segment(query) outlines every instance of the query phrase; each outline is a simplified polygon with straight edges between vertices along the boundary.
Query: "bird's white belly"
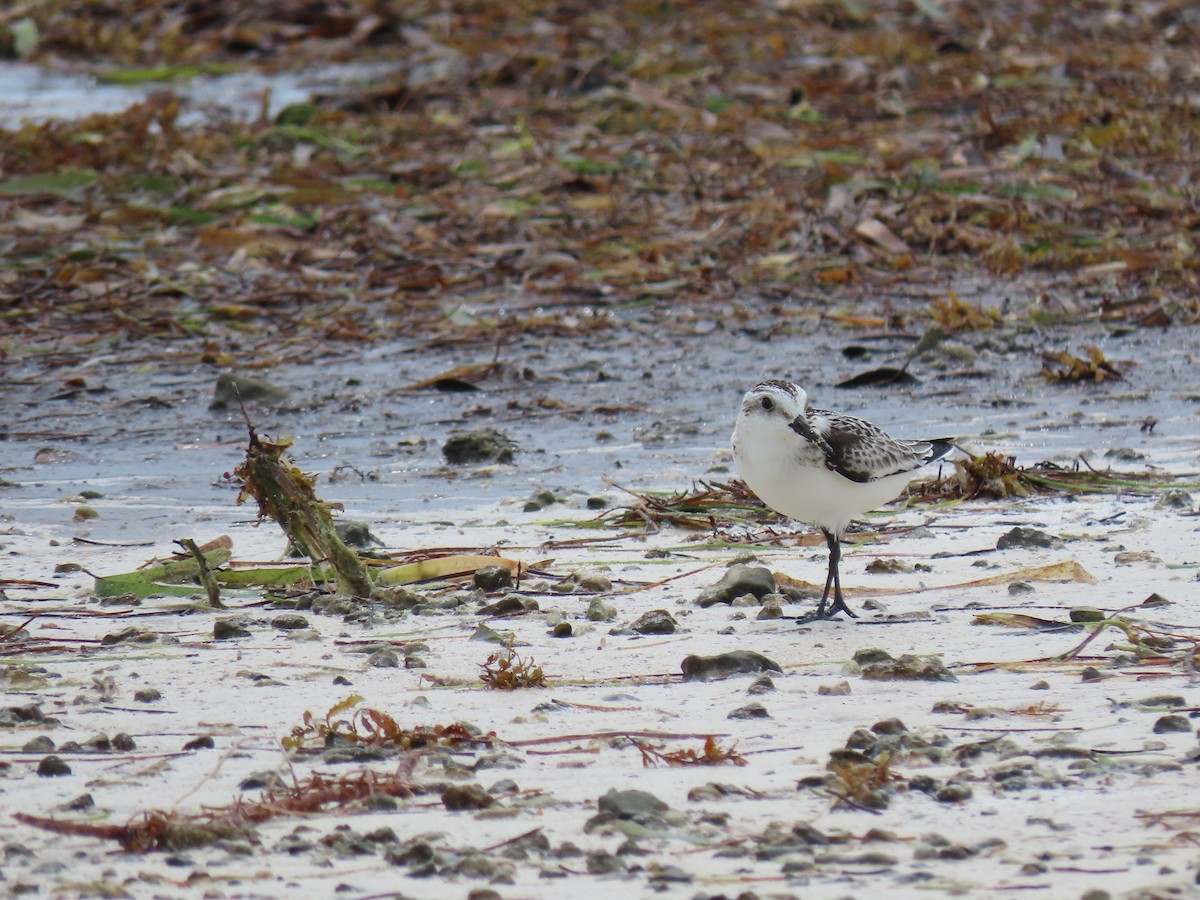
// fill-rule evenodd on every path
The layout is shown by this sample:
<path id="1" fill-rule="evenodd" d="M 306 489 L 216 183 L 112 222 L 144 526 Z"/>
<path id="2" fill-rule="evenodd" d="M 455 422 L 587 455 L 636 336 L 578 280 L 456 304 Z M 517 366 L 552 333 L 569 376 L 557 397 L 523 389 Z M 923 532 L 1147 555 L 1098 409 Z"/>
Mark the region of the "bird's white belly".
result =
<path id="1" fill-rule="evenodd" d="M 818 525 L 836 534 L 843 530 L 852 519 L 889 502 L 900 494 L 910 479 L 910 473 L 902 473 L 865 483 L 852 481 L 826 468 L 815 454 L 811 460 L 800 452 L 800 442 L 791 435 L 780 435 L 775 439 L 754 440 L 751 435 L 735 435 L 734 446 L 735 460 L 745 484 L 769 507 L 799 521 Z"/>

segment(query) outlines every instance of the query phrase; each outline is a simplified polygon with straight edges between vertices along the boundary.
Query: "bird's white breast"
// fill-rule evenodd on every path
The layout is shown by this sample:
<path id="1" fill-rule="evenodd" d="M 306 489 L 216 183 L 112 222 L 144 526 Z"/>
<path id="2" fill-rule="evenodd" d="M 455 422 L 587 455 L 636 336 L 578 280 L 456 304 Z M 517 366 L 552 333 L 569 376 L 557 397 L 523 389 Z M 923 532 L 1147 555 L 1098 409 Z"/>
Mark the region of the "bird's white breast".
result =
<path id="1" fill-rule="evenodd" d="M 781 417 L 742 413 L 736 424 L 732 440 L 736 466 L 747 485 L 768 507 L 799 521 L 818 525 L 836 534 L 845 528 L 852 519 L 888 502 L 900 494 L 909 481 L 910 473 L 902 473 L 863 483 L 852 481 L 827 468 L 822 451 L 789 428 Z"/>

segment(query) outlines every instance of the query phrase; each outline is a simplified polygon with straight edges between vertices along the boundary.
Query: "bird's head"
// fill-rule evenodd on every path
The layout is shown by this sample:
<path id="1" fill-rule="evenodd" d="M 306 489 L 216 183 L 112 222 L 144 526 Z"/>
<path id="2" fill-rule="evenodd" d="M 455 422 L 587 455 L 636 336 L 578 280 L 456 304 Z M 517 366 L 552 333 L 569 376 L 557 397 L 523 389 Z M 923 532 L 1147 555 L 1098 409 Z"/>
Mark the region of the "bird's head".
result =
<path id="1" fill-rule="evenodd" d="M 744 395 L 740 413 L 741 417 L 754 417 L 766 421 L 777 418 L 784 423 L 790 423 L 803 413 L 807 406 L 807 395 L 803 388 L 793 383 L 776 380 L 769 380 L 759 384 Z"/>

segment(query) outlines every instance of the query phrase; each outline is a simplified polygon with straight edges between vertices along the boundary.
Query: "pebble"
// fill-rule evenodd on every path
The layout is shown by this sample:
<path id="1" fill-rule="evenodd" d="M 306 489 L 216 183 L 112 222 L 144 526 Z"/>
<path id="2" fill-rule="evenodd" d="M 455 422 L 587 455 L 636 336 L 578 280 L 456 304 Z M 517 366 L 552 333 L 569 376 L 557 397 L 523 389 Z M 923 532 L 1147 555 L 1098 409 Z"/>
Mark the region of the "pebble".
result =
<path id="1" fill-rule="evenodd" d="M 217 379 L 209 409 L 237 408 L 241 402 L 254 402 L 274 406 L 282 405 L 288 396 L 286 391 L 263 379 L 230 373 L 222 373 Z"/>
<path id="2" fill-rule="evenodd" d="M 479 568 L 474 572 L 473 579 L 474 585 L 481 590 L 489 593 L 513 586 L 512 572 L 507 566 L 499 565 L 492 565 Z"/>
<path id="3" fill-rule="evenodd" d="M 523 512 L 534 512 L 539 511 L 557 502 L 558 498 L 550 490 L 538 490 L 533 493 L 523 506 Z"/>
<path id="4" fill-rule="evenodd" d="M 593 592 L 607 592 L 612 590 L 612 581 L 608 577 L 598 573 L 582 573 L 577 578 L 577 583 L 579 588 L 584 591 Z"/>
<path id="5" fill-rule="evenodd" d="M 483 809 L 491 806 L 496 802 L 495 798 L 479 784 L 471 783 L 462 785 L 453 785 L 444 789 L 441 796 L 441 802 L 446 809 L 452 811 Z"/>
<path id="6" fill-rule="evenodd" d="M 730 566 L 718 583 L 703 590 L 695 602 L 702 607 L 709 607 L 719 602 L 728 603 L 737 597 L 749 593 L 760 599 L 765 595 L 776 592 L 775 580 L 769 569 L 761 566 L 751 566 L 741 563 L 737 563 Z"/>
<path id="7" fill-rule="evenodd" d="M 400 662 L 398 654 L 394 651 L 390 649 L 380 649 L 371 654 L 368 658 L 366 664 L 368 667 L 389 668 L 396 668 L 400 667 Z"/>
<path id="8" fill-rule="evenodd" d="M 69 765 L 59 756 L 51 754 L 46 756 L 40 761 L 36 771 L 38 776 L 43 777 L 59 777 L 72 775 L 72 771 Z"/>
<path id="9" fill-rule="evenodd" d="M 762 675 L 753 682 L 747 689 L 747 694 L 752 695 L 756 695 L 774 692 L 776 687 L 772 679 L 767 675 Z"/>
<path id="10" fill-rule="evenodd" d="M 762 606 L 756 617 L 757 620 L 783 619 L 784 613 L 781 600 L 778 595 L 767 595 L 762 604 Z"/>
<path id="11" fill-rule="evenodd" d="M 1028 527 L 1018 526 L 1009 530 L 998 539 L 996 546 L 997 550 L 1048 548 L 1062 545 L 1061 539 L 1055 537 L 1044 531 Z"/>
<path id="12" fill-rule="evenodd" d="M 618 819 L 639 821 L 659 816 L 669 811 L 669 805 L 651 793 L 643 790 L 635 789 L 620 790 L 611 789 L 598 799 L 598 808 L 601 813 L 606 813 Z"/>
<path id="13" fill-rule="evenodd" d="M 133 698 L 135 702 L 148 703 L 152 703 L 157 702 L 162 699 L 162 694 L 160 690 L 156 688 L 145 688 L 139 690 L 134 693 Z"/>
<path id="14" fill-rule="evenodd" d="M 859 660 L 864 651 L 855 654 L 854 659 L 861 665 L 861 676 L 864 680 L 887 681 L 915 680 L 956 682 L 957 678 L 945 666 L 940 659 L 933 657 L 919 657 L 906 653 L 896 660 L 884 651 L 872 650 L 871 662 L 864 664 Z M 877 657 L 881 652 L 884 658 Z"/>
<path id="15" fill-rule="evenodd" d="M 89 793 L 85 792 L 71 800 L 66 805 L 66 809 L 70 811 L 85 811 L 95 807 L 95 802 L 93 796 Z"/>
<path id="16" fill-rule="evenodd" d="M 309 627 L 309 621 L 302 615 L 289 613 L 276 616 L 271 621 L 272 627 L 278 630 L 294 630 L 303 629 Z"/>
<path id="17" fill-rule="evenodd" d="M 647 612 L 637 618 L 630 627 L 634 631 L 642 635 L 661 634 L 673 634 L 677 629 L 677 623 L 667 610 L 658 609 Z"/>
<path id="18" fill-rule="evenodd" d="M 1161 494 L 1155 504 L 1157 508 L 1164 509 L 1176 509 L 1191 510 L 1193 502 L 1191 494 L 1184 490 L 1180 489 L 1170 489 Z"/>
<path id="19" fill-rule="evenodd" d="M 733 710 L 727 716 L 728 719 L 752 719 L 771 718 L 770 714 L 763 704 L 755 702 L 743 706 Z"/>
<path id="20" fill-rule="evenodd" d="M 244 626 L 249 623 L 248 615 L 215 619 L 213 626 L 213 636 L 215 640 L 225 640 L 250 636 L 250 631 Z"/>
<path id="21" fill-rule="evenodd" d="M 851 686 L 847 680 L 842 680 L 833 684 L 827 684 L 819 685 L 817 691 L 818 695 L 825 696 L 847 696 L 851 694 Z"/>
<path id="22" fill-rule="evenodd" d="M 513 462 L 516 445 L 507 435 L 495 429 L 485 428 L 451 435 L 444 444 L 442 450 L 447 462 L 453 465 L 460 465 L 476 463 L 498 463 L 505 464 Z"/>
<path id="23" fill-rule="evenodd" d="M 1153 727 L 1153 733 L 1157 734 L 1170 733 L 1188 733 L 1192 730 L 1190 722 L 1186 716 L 1180 715 L 1164 715 L 1157 719 Z"/>
<path id="24" fill-rule="evenodd" d="M 586 613 L 586 618 L 590 621 L 611 621 L 616 618 L 617 612 L 616 608 L 599 597 L 594 597 L 589 603 Z"/>
<path id="25" fill-rule="evenodd" d="M 520 596 L 514 594 L 510 594 L 493 603 L 479 609 L 478 613 L 482 615 L 495 616 L 508 616 L 518 614 L 524 614 L 528 609 Z"/>
<path id="26" fill-rule="evenodd" d="M 762 672 L 774 672 L 782 674 L 782 668 L 772 660 L 754 651 L 740 650 L 707 657 L 691 655 L 684 658 L 681 667 L 685 681 L 708 681 L 721 680 L 738 674 L 752 674 Z"/>

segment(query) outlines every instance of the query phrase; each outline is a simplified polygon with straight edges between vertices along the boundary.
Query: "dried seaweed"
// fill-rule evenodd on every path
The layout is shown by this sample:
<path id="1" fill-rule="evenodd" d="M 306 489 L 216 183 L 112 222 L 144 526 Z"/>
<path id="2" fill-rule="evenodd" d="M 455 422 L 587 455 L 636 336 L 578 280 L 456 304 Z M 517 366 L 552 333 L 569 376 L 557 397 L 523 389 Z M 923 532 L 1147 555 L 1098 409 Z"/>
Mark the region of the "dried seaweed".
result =
<path id="1" fill-rule="evenodd" d="M 1001 322 L 1000 311 L 995 307 L 985 308 L 969 303 L 959 298 L 952 290 L 946 297 L 935 299 L 931 305 L 930 314 L 934 321 L 947 333 L 987 330 L 995 329 Z"/>
<path id="2" fill-rule="evenodd" d="M 884 789 L 892 784 L 904 780 L 890 769 L 891 752 L 883 751 L 876 760 L 852 760 L 835 756 L 828 765 L 832 776 L 826 788 L 835 798 L 834 808 L 850 808 L 875 811 L 887 805 L 887 797 Z"/>
<path id="3" fill-rule="evenodd" d="M 778 519 L 778 515 L 769 509 L 738 479 L 727 482 L 701 482 L 690 490 L 666 495 L 636 492 L 623 489 L 634 498 L 635 502 L 603 512 L 595 521 L 621 526 L 640 524 L 651 530 L 656 530 L 665 523 L 692 530 L 709 530 L 719 525 L 754 524 L 769 519 Z"/>
<path id="4" fill-rule="evenodd" d="M 493 745 L 496 740 L 494 733 L 483 735 L 473 733 L 461 723 L 442 726 L 403 728 L 389 714 L 370 707 L 356 708 L 363 701 L 360 695 L 351 695 L 329 709 L 322 720 L 307 711 L 303 714 L 303 724 L 294 727 L 289 735 L 282 739 L 283 746 L 291 752 L 312 744 L 322 747 L 336 740 L 363 745 L 385 747 L 404 751 L 419 750 L 430 746 Z M 348 718 L 337 718 L 352 707 L 355 712 Z"/>
<path id="5" fill-rule="evenodd" d="M 292 443 L 287 439 L 275 442 L 259 438 L 248 421 L 249 441 L 244 460 L 232 474 L 242 482 L 242 489 L 237 499 L 239 505 L 251 497 L 257 502 L 259 519 L 270 518 L 277 522 L 298 551 L 315 561 L 328 561 L 336 573 L 339 589 L 358 596 L 370 596 L 372 582 L 367 568 L 355 552 L 346 546 L 336 531 L 330 510 L 340 509 L 340 505 L 327 503 L 317 497 L 314 487 L 316 479 L 297 468 L 284 452 Z"/>
<path id="6" fill-rule="evenodd" d="M 541 667 L 535 666 L 533 658 L 524 659 L 514 650 L 511 638 L 503 650 L 492 653 L 481 666 L 480 680 L 490 689 L 506 691 L 532 687 L 543 688 L 547 687 L 545 676 Z"/>
<path id="7" fill-rule="evenodd" d="M 1124 380 L 1123 376 L 1096 346 L 1085 347 L 1086 359 L 1078 357 L 1068 352 L 1043 353 L 1041 374 L 1049 381 L 1058 383 L 1087 381 L 1098 383 Z"/>
<path id="8" fill-rule="evenodd" d="M 86 836 L 116 841 L 128 852 L 173 851 L 208 845 L 220 840 L 252 837 L 252 827 L 280 816 L 340 811 L 378 795 L 397 797 L 411 796 L 411 775 L 418 756 L 403 757 L 396 771 L 381 774 L 365 769 L 337 777 L 315 774 L 290 786 L 277 785 L 265 789 L 256 801 L 239 800 L 223 808 L 190 815 L 158 810 L 148 811 L 126 825 L 106 825 L 18 813 L 13 817 L 26 824 L 56 833 Z"/>
<path id="9" fill-rule="evenodd" d="M 909 488 L 910 496 L 921 501 L 940 501 L 984 498 L 1001 499 L 1030 497 L 1036 494 L 1070 493 L 1074 492 L 1151 494 L 1180 486 L 1179 482 L 1172 480 L 1162 472 L 1118 473 L 1108 470 L 1101 471 L 1082 465 L 1074 469 L 1066 469 L 1051 462 L 1042 462 L 1028 468 L 1016 466 L 1015 458 L 988 450 L 985 454 L 953 459 L 954 473 L 940 479 L 916 483 Z"/>
<path id="10" fill-rule="evenodd" d="M 644 767 L 653 767 L 663 763 L 669 766 L 711 765 L 721 765 L 730 764 L 743 767 L 749 763 L 743 756 L 736 752 L 736 741 L 727 747 L 722 747 L 715 737 L 711 735 L 705 738 L 703 749 L 699 751 L 691 748 L 683 748 L 672 751 L 664 751 L 661 745 L 653 745 L 643 740 L 634 739 L 632 742 L 641 754 Z"/>

